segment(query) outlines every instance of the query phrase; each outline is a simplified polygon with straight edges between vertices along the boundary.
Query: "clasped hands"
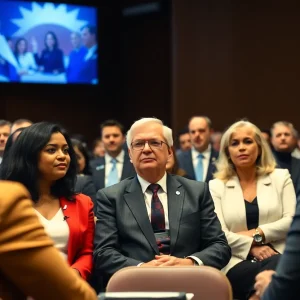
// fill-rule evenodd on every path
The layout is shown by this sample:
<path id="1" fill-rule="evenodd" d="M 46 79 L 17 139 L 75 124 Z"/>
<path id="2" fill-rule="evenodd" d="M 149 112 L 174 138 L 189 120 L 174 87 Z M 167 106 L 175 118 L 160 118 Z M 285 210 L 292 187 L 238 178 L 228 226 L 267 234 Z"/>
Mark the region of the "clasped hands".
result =
<path id="1" fill-rule="evenodd" d="M 155 259 L 152 260 L 146 263 L 144 263 L 139 267 L 157 267 L 176 266 L 194 266 L 194 261 L 190 258 L 183 258 L 185 259 L 174 257 L 176 256 L 164 255 L 155 255 Z"/>

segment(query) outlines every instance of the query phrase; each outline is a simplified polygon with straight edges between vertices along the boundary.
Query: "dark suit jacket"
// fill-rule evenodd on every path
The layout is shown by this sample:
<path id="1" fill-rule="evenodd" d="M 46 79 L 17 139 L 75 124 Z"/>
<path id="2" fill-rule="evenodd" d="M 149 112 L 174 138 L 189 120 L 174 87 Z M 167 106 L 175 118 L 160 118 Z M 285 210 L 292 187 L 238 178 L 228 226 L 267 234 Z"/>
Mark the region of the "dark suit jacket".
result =
<path id="1" fill-rule="evenodd" d="M 79 174 L 81 175 L 77 175 L 77 179 L 75 187 L 75 192 L 84 194 L 90 197 L 92 200 L 94 204 L 94 211 L 96 212 L 95 206 L 96 204 L 96 189 L 93 182 L 92 177 L 93 176 Z"/>
<path id="2" fill-rule="evenodd" d="M 286 300 L 299 299 L 300 291 L 300 224 L 300 203 L 298 202 L 295 215 L 287 237 L 285 250 L 278 264 L 276 271 L 276 275 L 274 275 L 272 280 L 265 292 L 261 300 Z"/>
<path id="3" fill-rule="evenodd" d="M 105 161 L 105 157 L 100 157 L 91 162 L 92 176 L 93 181 L 97 191 L 105 187 L 105 166 L 106 162 Z M 134 168 L 130 160 L 128 153 L 125 151 L 123 168 L 121 178 L 121 180 L 135 175 L 136 173 Z"/>
<path id="4" fill-rule="evenodd" d="M 192 159 L 192 154 L 191 150 L 187 150 L 189 151 L 185 151 L 178 154 L 178 161 L 179 167 L 185 171 L 189 177 L 191 179 L 196 180 L 196 176 L 194 170 Z M 218 157 L 219 153 L 212 148 L 211 153 L 209 165 L 205 182 L 209 183 L 208 182 L 213 179 L 213 174 L 216 170 L 215 163 L 215 161 Z"/>
<path id="5" fill-rule="evenodd" d="M 294 158 L 296 157 L 291 157 L 291 162 L 290 169 L 289 169 L 294 186 L 296 194 L 297 200 L 298 202 L 300 199 L 300 159 Z M 276 155 L 276 152 L 273 152 L 275 158 L 277 163 L 277 167 L 280 168 L 284 167 L 282 166 L 280 161 Z"/>
<path id="6" fill-rule="evenodd" d="M 94 267 L 100 274 L 111 275 L 120 269 L 129 266 L 136 266 L 142 262 L 147 262 L 154 259 L 155 255 L 160 255 L 148 215 L 140 184 L 137 177 L 131 177 L 115 185 L 98 191 L 97 196 L 97 215 L 98 220 L 96 224 L 94 258 Z M 198 182 L 174 175 L 167 175 L 168 210 L 170 229 L 170 254 L 177 257 L 196 256 L 206 265 L 221 269 L 227 264 L 231 256 L 231 251 L 214 210 L 214 205 L 209 192 L 208 185 L 202 182 Z"/>

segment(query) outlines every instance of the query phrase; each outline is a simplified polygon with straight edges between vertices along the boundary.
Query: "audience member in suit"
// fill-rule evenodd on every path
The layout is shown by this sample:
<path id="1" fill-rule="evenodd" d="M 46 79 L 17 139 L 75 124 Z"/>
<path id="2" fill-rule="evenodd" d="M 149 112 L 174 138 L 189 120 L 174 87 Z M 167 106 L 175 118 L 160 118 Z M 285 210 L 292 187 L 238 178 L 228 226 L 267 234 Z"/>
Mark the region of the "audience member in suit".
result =
<path id="1" fill-rule="evenodd" d="M 191 144 L 191 140 L 189 131 L 188 127 L 186 127 L 179 131 L 178 136 L 178 143 L 179 149 L 177 149 L 176 154 L 177 156 L 182 152 L 190 150 L 192 146 Z"/>
<path id="2" fill-rule="evenodd" d="M 208 117 L 204 116 L 195 116 L 190 119 L 189 125 L 189 129 L 192 145 L 192 149 L 188 151 L 180 153 L 178 156 L 179 167 L 186 171 L 189 177 L 190 178 L 199 181 L 204 181 L 208 183 L 213 177 L 213 173 L 215 172 L 215 161 L 218 156 L 218 152 L 213 149 L 210 143 L 211 136 L 212 130 L 212 125 L 211 121 Z"/>
<path id="3" fill-rule="evenodd" d="M 103 142 L 100 136 L 99 138 L 95 139 L 93 143 L 93 148 L 92 153 L 94 158 L 103 157 L 104 157 L 105 153 L 105 150 Z"/>
<path id="4" fill-rule="evenodd" d="M 15 182 L 0 181 L 0 229 L 1 233 L 0 238 L 0 298 L 4 300 L 9 300 L 26 299 L 26 296 L 30 296 L 36 300 L 50 300 L 54 299 L 69 300 L 87 300 L 98 299 L 93 289 L 77 275 L 73 271 L 62 258 L 58 251 L 53 246 L 53 242 L 46 234 L 33 208 L 29 193 L 23 186 Z"/>
<path id="5" fill-rule="evenodd" d="M 295 189 L 298 201 L 300 198 L 300 160 L 292 156 L 292 153 L 294 149 L 294 140 L 296 136 L 296 132 L 292 123 L 284 121 L 280 121 L 273 124 L 271 130 L 271 141 L 273 148 L 273 153 L 275 157 L 277 163 L 277 167 L 287 169 L 289 170 Z"/>
<path id="6" fill-rule="evenodd" d="M 18 119 L 13 122 L 11 128 L 11 134 L 13 134 L 17 129 L 22 128 L 28 127 L 34 123 L 31 120 L 22 118 L 20 119 Z"/>
<path id="7" fill-rule="evenodd" d="M 97 35 L 96 26 L 88 25 L 83 27 L 81 32 L 82 40 L 84 45 L 87 49 L 86 55 L 84 56 L 82 65 L 81 65 L 79 77 L 79 82 L 83 83 L 98 84 L 98 54 Z"/>
<path id="8" fill-rule="evenodd" d="M 104 275 L 110 276 L 120 269 L 130 266 L 150 267 L 167 266 L 185 266 L 206 265 L 221 269 L 228 263 L 231 253 L 218 219 L 214 211 L 213 203 L 206 183 L 190 180 L 180 176 L 166 174 L 166 165 L 171 155 L 171 149 L 173 142 L 171 129 L 163 125 L 159 119 L 145 118 L 134 123 L 127 134 L 127 142 L 130 157 L 138 175 L 128 178 L 117 184 L 97 192 L 97 218 L 95 239 L 94 262 L 95 269 Z"/>
<path id="9" fill-rule="evenodd" d="M 256 281 L 255 285 L 256 293 L 250 300 L 260 300 L 258 299 L 267 300 L 289 300 L 298 299 L 300 294 L 300 284 L 299 286 L 300 278 L 300 205 L 298 201 L 295 215 L 287 237 L 285 251 L 281 257 L 275 272 L 270 270 L 259 273 L 256 277 Z"/>
<path id="10" fill-rule="evenodd" d="M 253 289 L 255 277 L 259 272 L 269 269 L 275 270 L 279 258 L 284 249 L 286 235 L 290 226 L 295 210 L 296 197 L 289 172 L 285 169 L 275 169 L 276 164 L 270 148 L 257 127 L 248 121 L 239 121 L 230 126 L 222 138 L 219 158 L 216 164 L 217 168 L 216 178 L 209 183 L 210 191 L 215 205 L 215 209 L 232 251 L 232 258 L 224 270 L 232 285 L 234 297 L 240 299 L 247 299 Z"/>
<path id="11" fill-rule="evenodd" d="M 122 124 L 115 120 L 107 120 L 101 124 L 101 135 L 103 143 L 105 150 L 105 157 L 100 157 L 91 162 L 93 179 L 96 190 L 98 190 L 116 183 L 128 177 L 136 175 L 128 155 L 128 152 L 123 150 L 123 145 L 125 142 L 125 130 Z M 114 176 L 110 176 L 113 174 Z"/>
<path id="12" fill-rule="evenodd" d="M 45 73 L 59 74 L 60 73 L 64 72 L 65 69 L 64 64 L 63 57 L 64 57 L 63 53 L 61 49 L 59 49 L 58 41 L 57 37 L 54 32 L 50 31 L 46 33 L 44 42 L 45 46 L 45 47 L 44 51 L 43 49 L 41 55 L 38 55 L 37 50 L 37 43 L 35 39 L 32 40 L 33 47 L 34 51 L 34 57 L 38 66 L 39 66 L 39 70 Z"/>
<path id="13" fill-rule="evenodd" d="M 166 165 L 166 169 L 167 173 L 171 174 L 176 175 L 182 176 L 186 178 L 189 178 L 187 174 L 183 169 L 179 168 L 178 163 L 178 162 L 177 158 L 175 154 L 175 150 L 173 146 L 171 148 L 170 146 L 171 154 L 171 155 Z"/>
<path id="14" fill-rule="evenodd" d="M 4 152 L 8 138 L 9 138 L 11 131 L 11 124 L 9 121 L 5 120 L 0 120 L 0 164 L 1 164 L 4 153 Z"/>
<path id="15" fill-rule="evenodd" d="M 28 189 L 33 200 L 36 213 L 44 226 L 46 231 L 54 241 L 62 256 L 67 260 L 74 272 L 81 276 L 82 278 L 87 279 L 91 272 L 92 268 L 92 261 L 94 230 L 94 223 L 93 204 L 90 198 L 82 194 L 76 194 L 74 190 L 77 171 L 77 163 L 76 156 L 69 137 L 59 126 L 50 123 L 43 122 L 36 123 L 22 130 L 22 131 L 11 147 L 1 169 L 2 179 L 20 182 Z"/>
<path id="16" fill-rule="evenodd" d="M 89 156 L 87 150 L 83 144 L 83 143 L 76 139 L 71 139 L 74 150 L 76 155 L 78 168 L 77 169 L 78 175 L 77 173 L 77 178 L 75 188 L 75 192 L 84 194 L 90 197 L 92 200 L 94 204 L 94 208 L 95 210 L 96 194 L 96 189 L 93 182 L 91 175 L 89 160 Z"/>

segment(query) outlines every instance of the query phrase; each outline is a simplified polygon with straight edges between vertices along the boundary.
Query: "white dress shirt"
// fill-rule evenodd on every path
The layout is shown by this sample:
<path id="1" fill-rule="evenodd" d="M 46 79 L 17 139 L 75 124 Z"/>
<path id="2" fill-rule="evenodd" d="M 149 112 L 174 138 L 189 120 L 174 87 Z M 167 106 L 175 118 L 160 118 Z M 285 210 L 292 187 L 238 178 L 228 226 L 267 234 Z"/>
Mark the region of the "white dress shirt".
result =
<path id="1" fill-rule="evenodd" d="M 165 230 L 169 230 L 168 206 L 167 191 L 167 173 L 163 174 L 165 175 L 155 184 L 159 184 L 161 188 L 158 191 L 158 196 L 162 204 L 164 209 L 165 221 Z M 138 175 L 137 175 L 144 197 L 148 215 L 150 221 L 151 223 L 151 203 L 153 194 L 148 188 L 151 183 L 148 182 L 144 179 Z M 198 257 L 192 256 L 187 256 L 187 258 L 189 258 L 193 259 L 194 263 L 194 265 L 203 265 L 203 263 Z M 141 263 L 137 266 L 139 266 L 143 263 Z"/>
<path id="2" fill-rule="evenodd" d="M 95 53 L 97 50 L 97 44 L 88 49 L 88 51 L 84 58 L 85 61 L 89 60 Z"/>
<path id="3" fill-rule="evenodd" d="M 209 144 L 207 149 L 203 152 L 200 153 L 203 155 L 202 161 L 203 165 L 203 181 L 205 181 L 207 176 L 208 169 L 211 155 L 211 145 Z M 192 160 L 194 169 L 195 171 L 199 160 L 198 155 L 200 154 L 193 146 L 191 150 Z M 195 172 L 196 174 L 196 171 Z"/>
<path id="4" fill-rule="evenodd" d="M 107 186 L 108 182 L 108 177 L 110 173 L 113 166 L 112 162 L 110 161 L 114 158 L 112 156 L 111 156 L 107 153 L 105 153 L 105 186 Z M 115 157 L 115 158 L 117 161 L 116 165 L 118 173 L 118 177 L 119 181 L 121 180 L 122 172 L 123 171 L 124 159 L 125 152 L 123 149 L 117 157 Z"/>

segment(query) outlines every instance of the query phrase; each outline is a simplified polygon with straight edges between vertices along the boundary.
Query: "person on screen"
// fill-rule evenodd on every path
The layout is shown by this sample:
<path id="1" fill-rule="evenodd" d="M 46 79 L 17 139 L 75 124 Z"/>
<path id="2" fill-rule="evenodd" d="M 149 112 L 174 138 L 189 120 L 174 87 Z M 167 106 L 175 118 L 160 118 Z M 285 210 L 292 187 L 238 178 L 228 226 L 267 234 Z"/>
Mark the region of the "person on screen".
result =
<path id="1" fill-rule="evenodd" d="M 15 45 L 14 53 L 17 60 L 19 66 L 18 73 L 20 76 L 28 74 L 32 74 L 37 70 L 37 66 L 33 55 L 31 52 L 28 52 L 28 43 L 26 39 L 25 38 L 22 38 L 18 39 Z"/>
<path id="2" fill-rule="evenodd" d="M 82 83 L 86 83 L 97 84 L 98 82 L 98 57 L 97 53 L 98 49 L 97 40 L 97 36 L 96 27 L 91 25 L 88 25 L 83 27 L 81 33 L 82 37 L 82 41 L 87 50 L 87 52 L 85 56 L 84 57 L 83 63 L 81 67 L 80 73 L 79 80 Z"/>
<path id="3" fill-rule="evenodd" d="M 35 56 L 34 54 L 35 59 L 40 71 L 47 73 L 58 74 L 64 72 L 63 52 L 59 47 L 57 38 L 54 32 L 50 31 L 46 33 L 44 41 L 45 47 L 40 56 L 37 52 L 38 45 L 37 47 L 37 42 L 35 38 L 32 39 L 32 45 L 34 50 Z"/>
<path id="4" fill-rule="evenodd" d="M 71 35 L 71 43 L 74 49 L 70 52 L 69 57 L 69 62 L 68 67 L 66 73 L 68 83 L 75 83 L 80 82 L 80 71 L 83 64 L 84 57 L 86 56 L 87 52 L 87 48 L 82 46 L 81 41 L 81 37 L 80 33 L 76 32 L 72 32 Z"/>

